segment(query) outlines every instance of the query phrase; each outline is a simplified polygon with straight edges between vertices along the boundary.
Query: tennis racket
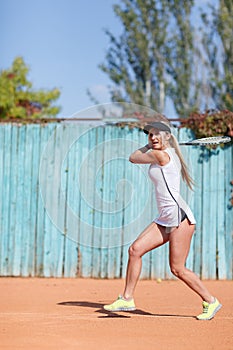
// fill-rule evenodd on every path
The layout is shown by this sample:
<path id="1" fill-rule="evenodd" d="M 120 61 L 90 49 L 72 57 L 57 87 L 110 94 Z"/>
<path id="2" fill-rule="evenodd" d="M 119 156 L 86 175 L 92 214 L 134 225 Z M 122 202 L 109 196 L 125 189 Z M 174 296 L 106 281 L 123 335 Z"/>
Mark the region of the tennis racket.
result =
<path id="1" fill-rule="evenodd" d="M 183 141 L 179 142 L 179 145 L 188 145 L 199 146 L 214 145 L 218 145 L 223 143 L 227 143 L 231 141 L 231 137 L 225 136 L 218 136 L 214 137 L 211 137 L 196 139 L 188 141 Z"/>

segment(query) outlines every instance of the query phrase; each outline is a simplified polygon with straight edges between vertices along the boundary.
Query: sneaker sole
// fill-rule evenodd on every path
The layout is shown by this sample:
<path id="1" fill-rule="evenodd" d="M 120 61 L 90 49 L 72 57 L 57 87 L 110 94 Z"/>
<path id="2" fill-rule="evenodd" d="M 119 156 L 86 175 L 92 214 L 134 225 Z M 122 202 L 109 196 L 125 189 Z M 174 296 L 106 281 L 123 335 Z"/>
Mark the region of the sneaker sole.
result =
<path id="1" fill-rule="evenodd" d="M 223 304 L 219 304 L 217 308 L 216 308 L 212 314 L 212 315 L 207 318 L 201 319 L 203 318 L 198 318 L 197 316 L 197 320 L 205 321 L 206 320 L 211 320 L 220 309 L 221 309 L 222 305 Z"/>
<path id="2" fill-rule="evenodd" d="M 134 307 L 129 308 L 125 308 L 111 309 L 113 310 L 109 309 L 108 309 L 104 307 L 104 310 L 111 312 L 127 311 L 134 311 L 137 309 Z"/>

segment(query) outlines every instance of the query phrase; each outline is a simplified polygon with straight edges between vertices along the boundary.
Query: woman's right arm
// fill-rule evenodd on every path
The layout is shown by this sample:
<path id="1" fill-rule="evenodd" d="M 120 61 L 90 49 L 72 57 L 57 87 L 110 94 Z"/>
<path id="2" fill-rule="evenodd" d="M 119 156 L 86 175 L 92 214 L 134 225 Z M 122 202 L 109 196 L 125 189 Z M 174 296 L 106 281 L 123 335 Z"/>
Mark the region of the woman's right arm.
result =
<path id="1" fill-rule="evenodd" d="M 149 152 L 147 151 L 150 149 L 150 145 L 147 145 L 141 148 L 140 148 L 131 154 L 129 158 L 129 161 L 133 163 L 140 164 L 158 164 L 162 166 L 167 164 L 170 160 L 169 155 L 165 152 L 161 150 L 153 150 Z"/>

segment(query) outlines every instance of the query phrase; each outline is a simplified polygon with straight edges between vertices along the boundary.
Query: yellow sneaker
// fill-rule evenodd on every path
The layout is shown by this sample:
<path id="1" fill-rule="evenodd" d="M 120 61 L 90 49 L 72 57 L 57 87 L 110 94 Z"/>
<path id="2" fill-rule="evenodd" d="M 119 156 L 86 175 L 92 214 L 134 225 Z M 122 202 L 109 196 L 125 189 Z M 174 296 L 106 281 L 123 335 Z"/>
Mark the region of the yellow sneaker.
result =
<path id="1" fill-rule="evenodd" d="M 210 303 L 210 304 L 205 301 L 203 301 L 203 313 L 197 316 L 197 319 L 200 320 L 208 320 L 212 319 L 215 315 L 220 309 L 222 306 L 216 298 L 215 297 L 215 301 L 212 303 Z"/>
<path id="2" fill-rule="evenodd" d="M 125 300 L 120 294 L 118 298 L 118 299 L 111 304 L 107 305 L 104 305 L 103 307 L 105 310 L 114 312 L 119 311 L 132 311 L 136 310 L 134 300 L 132 299 L 129 301 Z"/>

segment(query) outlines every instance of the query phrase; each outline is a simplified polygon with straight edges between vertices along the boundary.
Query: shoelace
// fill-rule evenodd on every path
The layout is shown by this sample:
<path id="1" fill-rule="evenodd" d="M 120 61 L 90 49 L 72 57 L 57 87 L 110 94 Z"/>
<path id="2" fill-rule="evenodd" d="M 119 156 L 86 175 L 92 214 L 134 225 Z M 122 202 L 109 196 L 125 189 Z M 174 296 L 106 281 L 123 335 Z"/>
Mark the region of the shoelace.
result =
<path id="1" fill-rule="evenodd" d="M 207 303 L 203 303 L 203 313 L 208 313 L 209 304 Z"/>

